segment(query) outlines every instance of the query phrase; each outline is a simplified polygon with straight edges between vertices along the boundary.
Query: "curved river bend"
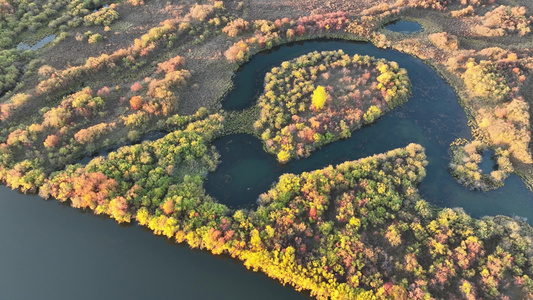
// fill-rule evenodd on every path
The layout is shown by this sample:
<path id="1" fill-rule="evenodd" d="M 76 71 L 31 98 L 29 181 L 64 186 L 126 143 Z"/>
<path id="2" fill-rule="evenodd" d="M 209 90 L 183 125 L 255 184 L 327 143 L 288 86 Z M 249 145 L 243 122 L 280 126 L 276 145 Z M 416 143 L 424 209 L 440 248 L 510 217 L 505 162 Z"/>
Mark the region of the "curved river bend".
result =
<path id="1" fill-rule="evenodd" d="M 419 186 L 419 191 L 425 200 L 442 207 L 463 207 L 466 212 L 475 217 L 500 214 L 523 217 L 533 222 L 533 195 L 516 175 L 510 176 L 505 182 L 505 186 L 495 191 L 485 192 L 472 191 L 456 183 L 447 170 L 449 162 L 448 148 L 451 142 L 458 138 L 472 139 L 463 108 L 459 104 L 455 92 L 435 71 L 418 59 L 394 50 L 383 50 L 366 43 L 355 43 L 343 41 L 310 41 L 280 47 L 275 50 L 258 54 L 240 70 L 234 80 L 235 88 L 222 103 L 225 109 L 242 109 L 254 105 L 262 91 L 265 73 L 282 62 L 315 50 L 321 51 L 342 49 L 346 54 L 369 55 L 397 62 L 399 66 L 406 69 L 412 84 L 412 95 L 406 103 L 383 116 L 372 125 L 353 132 L 350 138 L 332 143 L 313 153 L 307 158 L 280 165 L 276 161 L 275 157 L 264 152 L 260 141 L 250 135 L 242 134 L 226 136 L 214 142 L 221 155 L 221 163 L 215 172 L 210 174 L 205 185 L 207 192 L 223 203 L 234 207 L 245 206 L 253 206 L 259 194 L 266 191 L 283 173 L 298 173 L 309 171 L 384 152 L 413 143 L 417 143 L 425 147 L 428 158 L 427 175 Z"/>
<path id="2" fill-rule="evenodd" d="M 284 287 L 260 273 L 254 273 L 245 269 L 241 262 L 222 256 L 214 256 L 207 252 L 191 250 L 185 245 L 175 245 L 139 226 L 119 226 L 112 220 L 74 209 L 54 201 L 44 201 L 36 196 L 22 195 L 0 186 L 0 237 L 3 241 L 0 247 L 0 291 L 3 299 L 261 299 L 306 299 L 307 295 L 295 292 L 290 286 Z M 235 89 L 230 93 L 224 103 L 227 108 L 239 109 L 252 105 L 261 91 L 265 72 L 283 61 L 311 51 L 342 49 L 349 54 L 366 54 L 397 61 L 400 66 L 407 69 L 413 85 L 413 95 L 409 101 L 380 119 L 373 125 L 353 133 L 350 139 L 336 142 L 319 150 L 309 157 L 283 166 L 277 164 L 272 156 L 265 153 L 259 140 L 247 135 L 228 136 L 215 141 L 223 161 L 206 183 L 207 190 L 222 202 L 234 206 L 249 205 L 276 180 L 279 175 L 286 172 L 298 173 L 382 152 L 414 142 L 422 144 L 426 149 L 429 161 L 427 176 L 419 187 L 425 199 L 440 206 L 461 207 L 474 216 L 502 214 L 523 216 L 533 221 L 533 197 L 516 175 L 506 179 L 504 188 L 487 193 L 471 192 L 456 183 L 446 171 L 448 144 L 458 137 L 470 137 L 465 115 L 454 93 L 437 74 L 419 60 L 394 51 L 379 50 L 367 44 L 330 41 L 326 42 L 308 42 L 293 46 L 284 46 L 274 51 L 257 55 L 243 67 L 235 79 Z M 224 182 L 217 186 L 216 181 Z"/>

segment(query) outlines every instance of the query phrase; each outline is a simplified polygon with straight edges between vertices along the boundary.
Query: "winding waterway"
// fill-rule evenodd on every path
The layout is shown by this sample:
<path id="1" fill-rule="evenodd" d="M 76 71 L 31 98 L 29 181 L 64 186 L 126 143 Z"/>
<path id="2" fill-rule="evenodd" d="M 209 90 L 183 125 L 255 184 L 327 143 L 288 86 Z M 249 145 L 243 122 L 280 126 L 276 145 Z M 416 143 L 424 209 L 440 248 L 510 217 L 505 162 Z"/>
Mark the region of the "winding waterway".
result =
<path id="1" fill-rule="evenodd" d="M 36 196 L 24 195 L 0 186 L 0 288 L 2 299 L 305 299 L 307 295 L 295 292 L 290 286 L 284 287 L 262 274 L 249 271 L 238 261 L 222 256 L 214 256 L 207 252 L 191 250 L 185 245 L 175 245 L 137 225 L 118 226 L 114 221 L 75 209 L 54 201 L 45 201 Z M 437 205 L 449 207 L 462 207 L 473 216 L 502 214 L 523 216 L 533 221 L 533 197 L 516 175 L 505 180 L 505 187 L 488 193 L 472 192 L 454 182 L 446 169 L 449 159 L 447 153 L 449 143 L 458 137 L 471 137 L 465 115 L 453 91 L 434 71 L 419 60 L 395 51 L 378 49 L 367 44 L 331 41 L 327 42 L 309 42 L 280 48 L 256 55 L 235 77 L 235 88 L 224 101 L 226 109 L 241 109 L 252 105 L 261 91 L 265 72 L 284 61 L 312 51 L 343 49 L 348 54 L 367 54 L 396 61 L 407 70 L 413 85 L 413 95 L 408 102 L 380 119 L 374 124 L 353 133 L 351 138 L 331 144 L 314 153 L 308 158 L 282 165 L 277 164 L 274 157 L 265 153 L 259 140 L 251 136 L 242 134 L 227 136 L 214 142 L 221 155 L 222 162 L 206 183 L 206 190 L 222 202 L 235 207 L 252 205 L 259 194 L 267 190 L 280 174 L 288 172 L 299 173 L 401 147 L 411 142 L 419 143 L 425 147 L 429 162 L 426 177 L 419 187 L 424 198 Z"/>
<path id="2" fill-rule="evenodd" d="M 264 152 L 260 141 L 252 136 L 244 134 L 231 135 L 221 138 L 214 143 L 221 155 L 221 163 L 215 172 L 210 174 L 205 185 L 207 191 L 221 202 L 233 207 L 253 206 L 259 194 L 266 191 L 283 173 L 301 173 L 391 150 L 412 143 L 417 143 L 425 147 L 429 163 L 427 167 L 427 175 L 419 186 L 420 193 L 427 201 L 442 207 L 462 207 L 466 212 L 475 217 L 500 214 L 523 217 L 533 222 L 533 195 L 526 187 L 517 175 L 513 175 L 505 180 L 505 186 L 495 191 L 485 192 L 472 191 L 456 183 L 447 170 L 449 162 L 448 148 L 451 142 L 458 138 L 472 139 L 465 114 L 452 88 L 432 69 L 417 58 L 392 50 L 383 50 L 366 43 L 357 43 L 329 40 L 331 41 L 312 41 L 282 46 L 272 51 L 265 52 L 253 57 L 249 63 L 243 66 L 234 79 L 235 88 L 222 103 L 225 109 L 243 109 L 255 104 L 259 95 L 262 91 L 265 73 L 282 62 L 315 50 L 320 51 L 341 49 L 347 54 L 369 55 L 397 62 L 401 67 L 406 69 L 412 84 L 412 95 L 407 103 L 395 109 L 379 119 L 375 124 L 353 132 L 351 138 L 330 144 L 315 152 L 310 157 L 281 165 L 277 163 L 275 157 Z"/>

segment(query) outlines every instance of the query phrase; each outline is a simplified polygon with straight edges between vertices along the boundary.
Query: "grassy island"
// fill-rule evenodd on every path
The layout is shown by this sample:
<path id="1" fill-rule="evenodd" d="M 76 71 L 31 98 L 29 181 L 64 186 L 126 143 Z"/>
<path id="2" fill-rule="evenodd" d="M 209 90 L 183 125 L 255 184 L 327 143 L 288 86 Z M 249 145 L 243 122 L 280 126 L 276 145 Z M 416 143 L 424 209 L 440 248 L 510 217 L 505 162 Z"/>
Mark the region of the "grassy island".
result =
<path id="1" fill-rule="evenodd" d="M 353 131 L 365 124 L 370 124 L 389 111 L 407 100 L 409 93 L 410 83 L 405 70 L 398 67 L 396 63 L 370 57 L 356 55 L 351 57 L 340 51 L 314 52 L 283 63 L 266 74 L 264 91 L 259 98 L 258 104 L 261 110 L 260 119 L 254 123 L 255 129 L 259 132 L 268 152 L 276 154 L 279 162 L 284 163 L 293 158 L 307 157 L 315 149 L 339 139 L 349 137 Z"/>

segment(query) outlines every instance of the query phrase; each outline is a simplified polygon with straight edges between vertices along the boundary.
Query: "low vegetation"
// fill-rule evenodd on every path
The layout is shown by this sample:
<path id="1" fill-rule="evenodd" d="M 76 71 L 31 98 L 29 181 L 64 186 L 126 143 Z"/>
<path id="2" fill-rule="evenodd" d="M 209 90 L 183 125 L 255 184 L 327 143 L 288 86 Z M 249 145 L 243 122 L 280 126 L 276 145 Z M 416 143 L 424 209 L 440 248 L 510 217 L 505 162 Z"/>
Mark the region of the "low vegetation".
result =
<path id="1" fill-rule="evenodd" d="M 513 7 L 501 5 L 488 12 L 482 17 L 482 24 L 474 27 L 473 31 L 478 34 L 484 36 L 500 36 L 517 34 L 520 36 L 530 35 L 533 19 L 532 15 L 526 14 L 526 7 Z"/>

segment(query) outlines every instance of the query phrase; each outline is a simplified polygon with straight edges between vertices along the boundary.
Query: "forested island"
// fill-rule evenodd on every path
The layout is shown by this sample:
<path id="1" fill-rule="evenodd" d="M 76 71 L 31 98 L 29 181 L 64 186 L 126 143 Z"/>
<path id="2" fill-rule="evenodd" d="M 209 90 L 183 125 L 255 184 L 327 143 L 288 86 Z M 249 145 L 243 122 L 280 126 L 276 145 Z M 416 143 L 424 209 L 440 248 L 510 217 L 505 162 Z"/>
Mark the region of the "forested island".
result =
<path id="1" fill-rule="evenodd" d="M 368 156 L 310 170 L 282 175 L 245 207 L 230 206 L 206 192 L 205 181 L 224 163 L 214 142 L 235 133 L 250 133 L 263 143 L 263 150 L 277 159 L 282 169 L 295 161 L 308 159 L 321 150 L 379 124 L 392 113 L 401 119 L 405 112 L 395 112 L 409 101 L 416 75 L 392 59 L 368 55 L 348 55 L 343 50 L 307 51 L 259 71 L 257 94 L 246 109 L 234 111 L 223 107 L 232 98 L 233 79 L 255 56 L 276 55 L 276 47 L 311 40 L 343 40 L 369 43 L 379 48 L 406 53 L 431 66 L 454 89 L 468 120 L 467 133 L 453 132 L 452 143 L 437 141 L 450 155 L 439 162 L 445 176 L 456 179 L 456 190 L 472 189 L 474 194 L 504 187 L 507 178 L 518 175 L 529 190 L 533 188 L 530 111 L 532 96 L 533 46 L 531 42 L 533 4 L 529 1 L 480 0 L 316 1 L 249 1 L 61 0 L 0 0 L 0 178 L 7 187 L 53 200 L 125 223 L 136 223 L 175 242 L 241 260 L 245 266 L 320 299 L 533 299 L 533 232 L 526 219 L 503 215 L 472 218 L 462 208 L 434 206 L 440 199 L 426 199 L 418 189 L 431 162 L 422 143 L 408 143 Z M 419 23 L 423 30 L 414 32 L 394 32 L 384 27 L 399 20 Z M 491 151 L 492 171 L 480 168 L 486 151 Z M 406 128 L 397 123 L 386 130 L 390 136 Z M 415 132 L 420 135 L 450 124 L 436 124 L 429 130 Z M 428 105 L 438 105 L 440 98 L 427 98 Z"/>
<path id="2" fill-rule="evenodd" d="M 407 100 L 410 84 L 405 70 L 399 69 L 398 65 L 366 56 L 347 57 L 342 51 L 334 52 L 310 53 L 289 62 L 283 62 L 280 69 L 278 66 L 265 75 L 265 92 L 259 97 L 260 117 L 253 125 L 259 131 L 268 151 L 276 154 L 280 162 L 286 162 L 291 158 L 309 156 L 314 149 L 339 139 L 349 137 L 352 131 L 364 124 L 369 124 L 391 109 Z"/>

